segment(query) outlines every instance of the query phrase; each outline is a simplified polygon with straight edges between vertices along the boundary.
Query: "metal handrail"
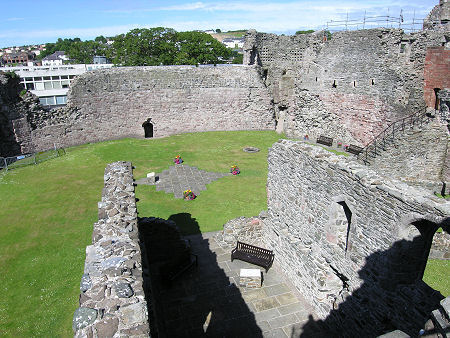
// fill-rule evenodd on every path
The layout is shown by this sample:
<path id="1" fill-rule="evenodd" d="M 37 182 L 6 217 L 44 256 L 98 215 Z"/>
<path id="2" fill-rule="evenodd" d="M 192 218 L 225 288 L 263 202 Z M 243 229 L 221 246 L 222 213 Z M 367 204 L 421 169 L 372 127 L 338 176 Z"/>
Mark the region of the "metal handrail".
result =
<path id="1" fill-rule="evenodd" d="M 369 151 L 373 152 L 374 156 L 378 155 L 377 149 L 386 150 L 386 140 L 390 138 L 393 142 L 397 134 L 398 136 L 400 131 L 402 134 L 405 130 L 405 126 L 409 125 L 410 129 L 414 128 L 415 124 L 420 122 L 420 126 L 422 126 L 424 118 L 427 117 L 426 113 L 426 109 L 423 109 L 408 116 L 393 122 L 388 126 L 373 139 L 367 144 L 365 146 L 362 151 L 358 154 L 357 158 L 361 160 L 366 164 L 369 163 L 368 158 Z"/>

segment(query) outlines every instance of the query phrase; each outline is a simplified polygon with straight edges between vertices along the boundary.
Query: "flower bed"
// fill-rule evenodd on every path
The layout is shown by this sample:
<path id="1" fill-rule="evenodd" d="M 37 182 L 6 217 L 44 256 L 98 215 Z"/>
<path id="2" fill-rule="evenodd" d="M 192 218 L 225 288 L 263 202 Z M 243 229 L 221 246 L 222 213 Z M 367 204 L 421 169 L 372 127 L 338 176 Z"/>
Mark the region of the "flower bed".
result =
<path id="1" fill-rule="evenodd" d="M 186 200 L 192 200 L 196 198 L 197 197 L 190 189 L 183 191 L 183 198 Z"/>
<path id="2" fill-rule="evenodd" d="M 177 155 L 174 159 L 174 163 L 176 164 L 180 164 L 183 163 L 183 160 L 180 155 Z"/>
<path id="3" fill-rule="evenodd" d="M 230 174 L 231 173 L 234 175 L 238 175 L 240 173 L 240 169 L 235 165 L 233 165 L 230 170 Z"/>

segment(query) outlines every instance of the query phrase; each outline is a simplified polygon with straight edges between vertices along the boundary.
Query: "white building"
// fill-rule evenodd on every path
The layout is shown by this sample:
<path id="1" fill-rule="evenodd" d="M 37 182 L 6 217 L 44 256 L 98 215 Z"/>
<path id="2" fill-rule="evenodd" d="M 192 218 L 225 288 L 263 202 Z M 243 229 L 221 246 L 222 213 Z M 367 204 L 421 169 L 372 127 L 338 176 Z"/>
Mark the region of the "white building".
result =
<path id="1" fill-rule="evenodd" d="M 222 41 L 222 42 L 226 47 L 234 49 L 242 49 L 244 45 L 245 39 L 243 38 L 224 38 Z"/>
<path id="2" fill-rule="evenodd" d="M 48 55 L 42 59 L 42 65 L 45 66 L 54 66 L 63 65 L 64 61 L 66 61 L 70 59 L 66 56 L 64 51 L 57 51 L 52 54 Z"/>
<path id="3" fill-rule="evenodd" d="M 97 69 L 107 68 L 111 68 L 114 64 L 76 64 L 72 65 L 42 66 L 0 67 L 0 71 L 8 72 L 13 71 L 19 76 L 24 87 L 38 97 L 43 106 L 53 106 L 66 104 L 67 98 L 67 94 L 70 84 L 75 77 L 88 71 L 93 71 Z"/>

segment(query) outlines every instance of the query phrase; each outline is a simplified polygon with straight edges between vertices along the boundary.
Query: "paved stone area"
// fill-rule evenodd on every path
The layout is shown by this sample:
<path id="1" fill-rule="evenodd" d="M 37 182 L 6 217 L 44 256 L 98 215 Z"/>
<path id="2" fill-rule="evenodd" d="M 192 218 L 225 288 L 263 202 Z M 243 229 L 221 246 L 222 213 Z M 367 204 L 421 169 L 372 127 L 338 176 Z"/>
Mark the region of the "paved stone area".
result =
<path id="1" fill-rule="evenodd" d="M 160 316 L 164 318 L 165 331 L 168 337 L 295 337 L 302 335 L 304 326 L 308 321 L 308 332 L 315 332 L 304 336 L 315 336 L 320 337 L 327 336 L 317 327 L 310 328 L 315 323 L 310 316 L 316 317 L 311 307 L 296 291 L 282 273 L 276 264 L 276 256 L 274 266 L 266 273 L 262 267 L 264 280 L 262 288 L 256 289 L 248 289 L 239 287 L 239 273 L 241 268 L 258 268 L 260 267 L 238 260 L 230 261 L 231 248 L 219 245 L 214 238 L 215 233 L 206 233 L 185 237 L 190 240 L 193 252 L 198 255 L 198 267 L 182 275 L 170 288 L 158 290 L 161 305 Z"/>
<path id="2" fill-rule="evenodd" d="M 220 178 L 231 175 L 230 173 L 226 173 L 210 172 L 183 164 L 179 164 L 170 167 L 159 174 L 155 174 L 158 179 L 156 182 L 156 191 L 164 191 L 167 193 L 173 193 L 175 198 L 183 198 L 183 192 L 188 189 L 192 190 L 197 195 L 199 195 L 201 191 L 206 190 L 206 185 Z M 144 178 L 136 181 L 136 184 L 145 184 L 149 185 L 147 178 Z"/>

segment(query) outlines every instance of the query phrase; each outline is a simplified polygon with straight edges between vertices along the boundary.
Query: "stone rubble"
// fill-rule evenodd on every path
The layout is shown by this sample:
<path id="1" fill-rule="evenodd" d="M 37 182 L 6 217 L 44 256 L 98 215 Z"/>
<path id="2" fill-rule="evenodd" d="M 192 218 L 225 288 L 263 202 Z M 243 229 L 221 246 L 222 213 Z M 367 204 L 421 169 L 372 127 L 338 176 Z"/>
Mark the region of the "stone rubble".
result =
<path id="1" fill-rule="evenodd" d="M 74 312 L 73 327 L 75 337 L 96 337 L 149 336 L 148 311 L 143 286 L 143 275 L 140 244 L 138 238 L 137 215 L 131 162 L 115 162 L 106 167 L 104 177 L 105 183 L 102 194 L 102 200 L 98 204 L 99 221 L 94 224 L 92 243 L 86 249 L 86 259 L 84 271 L 80 284 L 80 307 Z"/>

